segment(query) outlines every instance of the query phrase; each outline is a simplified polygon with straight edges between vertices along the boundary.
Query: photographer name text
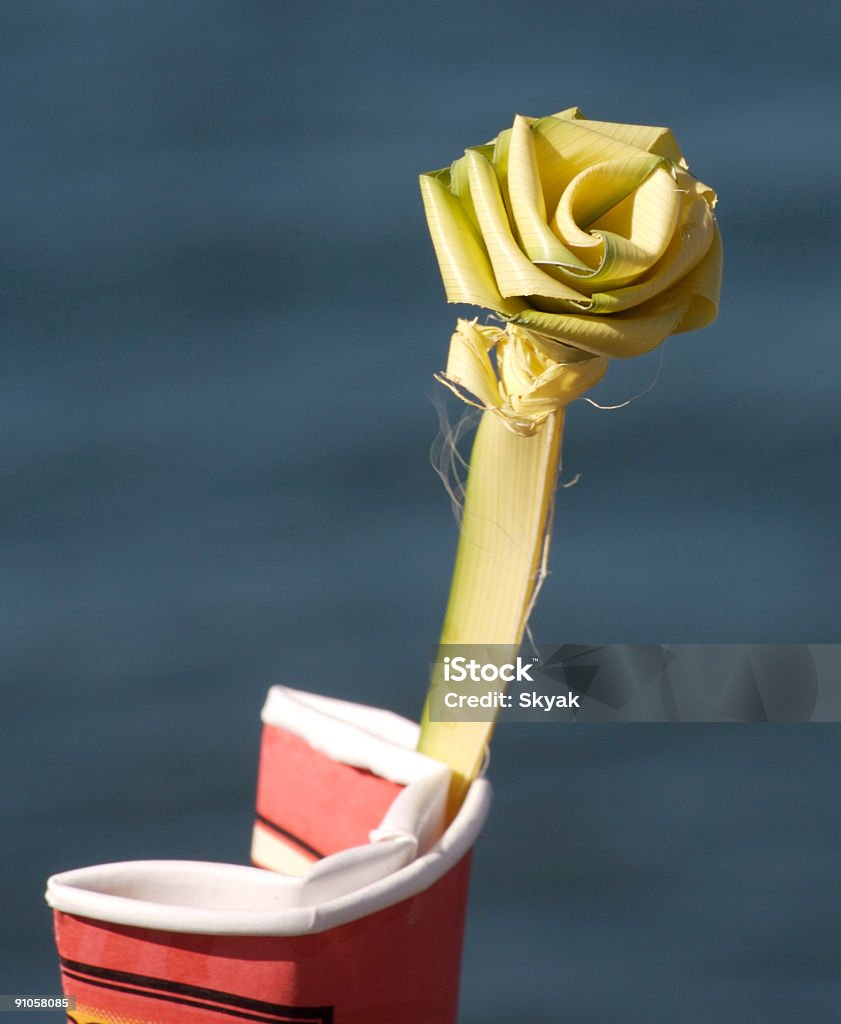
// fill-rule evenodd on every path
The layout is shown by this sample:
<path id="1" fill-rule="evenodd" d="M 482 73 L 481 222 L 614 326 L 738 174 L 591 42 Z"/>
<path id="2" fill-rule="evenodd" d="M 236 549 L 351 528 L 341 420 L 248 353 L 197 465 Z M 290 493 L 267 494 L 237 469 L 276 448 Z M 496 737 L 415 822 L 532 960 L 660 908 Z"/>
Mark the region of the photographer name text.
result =
<path id="1" fill-rule="evenodd" d="M 510 709 L 514 707 L 547 711 L 563 708 L 571 708 L 580 709 L 580 696 L 569 691 L 565 694 L 557 695 L 547 695 L 534 692 L 522 692 L 516 696 L 500 692 L 492 692 L 481 694 L 460 694 L 449 690 L 444 696 L 444 705 L 449 709 Z"/>

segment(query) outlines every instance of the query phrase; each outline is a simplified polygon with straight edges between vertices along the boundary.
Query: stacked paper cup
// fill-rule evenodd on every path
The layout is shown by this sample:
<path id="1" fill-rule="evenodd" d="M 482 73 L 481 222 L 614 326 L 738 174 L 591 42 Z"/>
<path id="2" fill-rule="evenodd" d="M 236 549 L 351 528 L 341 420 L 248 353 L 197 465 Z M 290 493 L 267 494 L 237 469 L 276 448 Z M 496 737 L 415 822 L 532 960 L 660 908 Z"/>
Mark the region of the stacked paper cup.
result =
<path id="1" fill-rule="evenodd" d="M 444 832 L 442 825 L 450 769 L 416 751 L 418 726 L 389 712 L 275 686 L 266 700 L 252 854 L 255 867 L 176 861 L 135 861 L 81 868 L 51 877 L 46 898 L 53 910 L 65 994 L 77 997 L 69 1019 L 81 1024 L 230 1024 L 234 1020 L 307 1024 L 454 1024 L 471 852 L 489 811 L 490 787 L 482 778 L 474 782 L 458 816 Z"/>

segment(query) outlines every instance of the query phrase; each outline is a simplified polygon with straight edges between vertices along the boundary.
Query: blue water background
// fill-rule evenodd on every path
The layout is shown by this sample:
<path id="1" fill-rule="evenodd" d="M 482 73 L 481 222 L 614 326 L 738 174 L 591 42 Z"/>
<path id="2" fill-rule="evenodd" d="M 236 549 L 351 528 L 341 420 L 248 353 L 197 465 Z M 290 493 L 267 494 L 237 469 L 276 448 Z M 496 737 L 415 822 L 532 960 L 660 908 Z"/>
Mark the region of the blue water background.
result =
<path id="1" fill-rule="evenodd" d="M 839 643 L 841 439 L 837 264 L 841 9 L 835 4 L 508 3 L 134 2 L 7 0 L 0 6 L 0 157 L 2 674 L 0 991 L 42 995 L 59 989 L 43 882 L 52 872 L 89 863 L 148 857 L 247 860 L 262 696 L 274 681 L 419 714 L 428 646 L 436 640 L 457 535 L 447 499 L 428 461 L 438 417 L 431 402 L 457 308 L 447 307 L 417 196 L 416 175 L 495 135 L 516 113 L 543 114 L 577 103 L 593 118 L 672 125 L 696 174 L 719 190 L 727 276 L 716 326 L 669 342 L 655 389 L 623 410 L 604 412 L 578 402 L 568 415 L 564 479 L 582 478 L 558 497 L 551 570 L 532 624 L 541 642 Z M 577 1024 L 835 1021 L 841 996 L 839 733 L 836 726 L 507 726 L 496 735 L 491 768 L 497 803 L 476 859 L 463 987 L 462 1024 L 529 1020 Z M 657 354 L 612 369 L 596 397 L 614 404 L 645 388 L 661 366 Z"/>

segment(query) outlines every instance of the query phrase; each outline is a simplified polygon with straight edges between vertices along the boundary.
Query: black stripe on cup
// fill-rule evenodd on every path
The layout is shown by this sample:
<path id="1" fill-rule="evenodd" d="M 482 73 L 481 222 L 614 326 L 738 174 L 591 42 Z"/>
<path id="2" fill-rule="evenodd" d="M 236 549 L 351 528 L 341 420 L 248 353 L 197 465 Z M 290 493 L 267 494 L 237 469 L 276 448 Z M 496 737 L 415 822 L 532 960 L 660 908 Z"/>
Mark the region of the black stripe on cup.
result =
<path id="1" fill-rule="evenodd" d="M 134 994 L 140 997 L 180 1004 L 266 1024 L 333 1024 L 334 1010 L 333 1006 L 292 1006 L 267 1002 L 212 989 L 205 988 L 174 981 L 86 964 L 61 958 L 62 971 L 67 978 L 97 987 Z"/>

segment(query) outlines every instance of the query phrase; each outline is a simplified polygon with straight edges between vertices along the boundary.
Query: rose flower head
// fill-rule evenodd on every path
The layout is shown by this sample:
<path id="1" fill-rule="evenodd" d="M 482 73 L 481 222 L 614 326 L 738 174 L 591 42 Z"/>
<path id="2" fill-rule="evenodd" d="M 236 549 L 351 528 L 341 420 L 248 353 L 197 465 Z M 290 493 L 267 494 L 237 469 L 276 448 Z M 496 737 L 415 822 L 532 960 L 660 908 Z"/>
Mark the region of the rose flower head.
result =
<path id="1" fill-rule="evenodd" d="M 673 333 L 685 332 L 710 324 L 717 314 L 722 264 L 721 240 L 713 212 L 716 193 L 693 177 L 669 129 L 587 120 L 573 107 L 547 118 L 516 117 L 513 126 L 485 145 L 469 149 L 449 167 L 420 176 L 425 209 L 448 300 L 485 307 L 524 331 L 540 356 L 564 365 L 599 357 L 632 357 L 653 349 Z M 470 387 L 447 367 L 450 381 Z"/>

